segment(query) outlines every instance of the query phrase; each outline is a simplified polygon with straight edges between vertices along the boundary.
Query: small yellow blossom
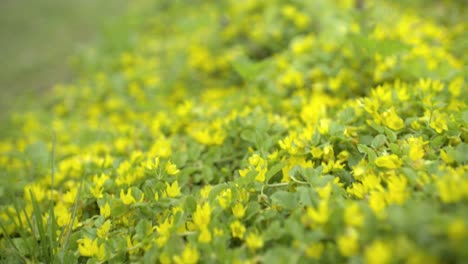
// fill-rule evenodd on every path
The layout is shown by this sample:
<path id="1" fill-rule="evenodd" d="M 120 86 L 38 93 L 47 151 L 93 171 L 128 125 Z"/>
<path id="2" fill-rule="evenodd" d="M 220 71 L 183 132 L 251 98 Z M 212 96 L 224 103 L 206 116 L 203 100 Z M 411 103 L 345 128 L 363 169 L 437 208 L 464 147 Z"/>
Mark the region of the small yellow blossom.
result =
<path id="1" fill-rule="evenodd" d="M 444 131 L 448 131 L 448 125 L 447 127 L 446 117 L 442 115 L 438 114 L 433 114 L 436 116 L 433 116 L 431 121 L 429 125 L 432 128 L 438 133 L 440 134 L 441 133 Z"/>
<path id="2" fill-rule="evenodd" d="M 197 206 L 196 210 L 193 214 L 192 218 L 195 225 L 201 230 L 206 229 L 210 222 L 212 209 L 209 203 L 205 203 L 202 207 L 199 203 Z"/>
<path id="3" fill-rule="evenodd" d="M 360 227 L 363 225 L 364 219 L 364 215 L 361 209 L 360 208 L 358 203 L 354 202 L 353 203 L 345 207 L 344 214 L 344 219 L 345 223 L 347 226 L 356 227 Z"/>
<path id="4" fill-rule="evenodd" d="M 210 243 L 212 239 L 212 236 L 210 232 L 207 228 L 203 228 L 205 229 L 202 229 L 199 235 L 198 240 L 199 242 L 204 243 Z"/>
<path id="5" fill-rule="evenodd" d="M 121 189 L 120 194 L 120 198 L 125 205 L 129 205 L 135 203 L 136 203 L 136 201 L 134 197 L 132 195 L 132 190 L 130 189 L 129 188 L 126 195 L 123 189 Z"/>
<path id="6" fill-rule="evenodd" d="M 403 120 L 399 117 L 394 108 L 391 108 L 382 114 L 382 117 L 384 125 L 385 125 L 393 130 L 401 130 L 405 125 Z"/>
<path id="7" fill-rule="evenodd" d="M 420 159 L 423 158 L 425 153 L 423 147 L 425 143 L 422 139 L 421 137 L 415 138 L 416 137 L 412 137 L 408 139 L 408 142 L 410 147 L 409 152 L 409 156 L 411 160 L 415 161 Z"/>
<path id="8" fill-rule="evenodd" d="M 218 197 L 218 202 L 220 206 L 224 209 L 228 208 L 229 204 L 230 205 L 232 197 L 232 193 L 231 189 L 225 189 L 227 190 L 223 190 L 217 197 Z"/>
<path id="9" fill-rule="evenodd" d="M 180 256 L 174 256 L 173 259 L 174 263 L 179 264 L 193 264 L 198 263 L 199 257 L 199 253 L 197 249 L 193 246 L 191 245 L 187 245 Z"/>
<path id="10" fill-rule="evenodd" d="M 232 208 L 232 212 L 235 217 L 239 219 L 243 218 L 245 214 L 246 208 L 240 203 L 236 203 Z"/>
<path id="11" fill-rule="evenodd" d="M 390 154 L 392 155 L 386 155 L 378 157 L 375 161 L 375 163 L 378 167 L 390 169 L 396 169 L 400 167 L 401 167 L 402 163 L 401 159 L 396 155 L 394 154 Z"/>
<path id="12" fill-rule="evenodd" d="M 463 240 L 468 234 L 468 229 L 463 219 L 454 219 L 449 225 L 447 230 L 448 236 L 452 241 L 457 242 Z"/>
<path id="13" fill-rule="evenodd" d="M 338 248 L 340 252 L 343 256 L 350 257 L 356 255 L 359 251 L 359 243 L 358 236 L 357 232 L 353 231 L 349 232 L 347 233 L 349 234 L 342 235 L 337 238 L 337 242 Z"/>
<path id="14" fill-rule="evenodd" d="M 333 185 L 331 183 L 327 183 L 324 187 L 318 188 L 317 187 L 317 191 L 319 195 L 320 199 L 324 200 L 328 200 L 332 191 L 332 189 Z"/>
<path id="15" fill-rule="evenodd" d="M 325 248 L 323 244 L 321 243 L 313 243 L 306 248 L 305 252 L 307 257 L 319 260 Z"/>
<path id="16" fill-rule="evenodd" d="M 232 237 L 242 239 L 244 236 L 245 231 L 246 233 L 246 229 L 245 227 L 240 221 L 237 220 L 230 224 L 230 226 Z"/>
<path id="17" fill-rule="evenodd" d="M 87 237 L 80 239 L 76 242 L 78 242 L 78 249 L 80 253 L 81 256 L 90 257 L 95 257 L 99 260 L 101 261 L 105 259 L 105 253 L 106 255 L 104 244 L 98 245 L 98 243 L 97 239 L 92 240 Z"/>
<path id="18" fill-rule="evenodd" d="M 315 223 L 320 224 L 324 224 L 328 221 L 329 213 L 328 207 L 328 203 L 326 200 L 322 200 L 319 204 L 317 209 L 312 207 L 307 208 L 306 214 L 303 219 L 307 225 L 312 225 Z"/>
<path id="19" fill-rule="evenodd" d="M 107 218 L 110 216 L 111 212 L 111 208 L 108 202 L 107 202 L 101 207 L 100 208 L 100 215 L 101 215 Z"/>
<path id="20" fill-rule="evenodd" d="M 377 241 L 372 242 L 372 244 L 367 247 L 365 251 L 365 263 L 368 264 L 385 264 L 390 263 L 391 260 L 393 256 L 392 255 L 392 251 L 389 245 L 385 242 L 377 240 Z"/>
<path id="21" fill-rule="evenodd" d="M 249 233 L 246 238 L 246 244 L 249 249 L 253 251 L 254 251 L 263 247 L 264 243 L 262 238 L 257 234 L 253 233 Z"/>
<path id="22" fill-rule="evenodd" d="M 110 230 L 112 225 L 110 220 L 107 220 L 98 228 L 97 233 L 98 237 L 103 239 L 107 238 L 107 236 Z"/>
<path id="23" fill-rule="evenodd" d="M 176 175 L 180 171 L 175 164 L 171 163 L 171 161 L 169 161 L 166 163 L 165 170 L 168 175 Z"/>
<path id="24" fill-rule="evenodd" d="M 181 194 L 181 190 L 179 186 L 178 181 L 175 181 L 171 184 L 170 184 L 166 182 L 166 193 L 168 197 L 176 197 L 180 195 Z"/>
<path id="25" fill-rule="evenodd" d="M 150 170 L 154 170 L 158 168 L 160 160 L 159 156 L 154 159 L 149 159 L 147 160 L 145 165 L 146 169 Z"/>
<path id="26" fill-rule="evenodd" d="M 440 156 L 443 161 L 448 164 L 450 164 L 454 163 L 455 160 L 444 150 L 442 150 L 444 149 L 440 150 Z"/>

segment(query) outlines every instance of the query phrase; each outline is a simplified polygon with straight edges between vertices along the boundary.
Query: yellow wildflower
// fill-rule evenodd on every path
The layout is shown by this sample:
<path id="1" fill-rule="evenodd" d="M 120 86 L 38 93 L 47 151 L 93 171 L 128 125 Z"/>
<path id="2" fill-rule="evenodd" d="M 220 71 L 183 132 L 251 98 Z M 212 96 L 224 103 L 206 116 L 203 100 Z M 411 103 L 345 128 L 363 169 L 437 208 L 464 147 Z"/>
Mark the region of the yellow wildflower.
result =
<path id="1" fill-rule="evenodd" d="M 112 225 L 110 220 L 106 220 L 98 229 L 97 232 L 98 237 L 104 239 L 107 237 L 108 233 L 110 230 Z"/>
<path id="2" fill-rule="evenodd" d="M 313 243 L 306 248 L 305 252 L 307 257 L 319 260 L 321 256 L 324 249 L 324 245 L 321 243 Z"/>
<path id="3" fill-rule="evenodd" d="M 101 261 L 105 259 L 105 248 L 103 243 L 99 247 L 97 239 L 92 240 L 87 237 L 84 238 L 80 239 L 76 242 L 78 242 L 78 249 L 80 253 L 81 256 L 90 257 L 95 257 L 99 260 Z"/>
<path id="4" fill-rule="evenodd" d="M 175 256 L 173 257 L 173 261 L 177 264 L 194 264 L 198 262 L 199 258 L 199 254 L 197 249 L 191 245 L 187 245 L 182 253 L 182 255 L 180 256 Z"/>
<path id="5" fill-rule="evenodd" d="M 212 236 L 210 232 L 207 228 L 203 228 L 205 229 L 202 229 L 199 235 L 198 240 L 199 242 L 203 243 L 207 243 L 211 242 L 212 238 Z"/>
<path id="6" fill-rule="evenodd" d="M 181 194 L 181 190 L 179 186 L 178 181 L 175 181 L 171 184 L 170 184 L 166 182 L 166 193 L 168 197 L 176 197 L 180 195 Z"/>
<path id="7" fill-rule="evenodd" d="M 310 207 L 307 210 L 304 220 L 306 224 L 310 225 L 314 223 L 321 224 L 325 224 L 328 220 L 329 214 L 328 207 L 328 203 L 326 200 L 322 200 L 319 204 L 318 209 Z"/>
<path id="8" fill-rule="evenodd" d="M 263 247 L 264 243 L 262 239 L 259 235 L 254 233 L 250 233 L 246 238 L 246 244 L 249 249 L 253 251 L 254 251 Z"/>
<path id="9" fill-rule="evenodd" d="M 346 207 L 344 211 L 344 221 L 347 226 L 357 227 L 361 227 L 363 225 L 364 219 L 364 215 L 361 210 L 358 203 L 354 202 L 353 203 L 347 206 Z"/>
<path id="10" fill-rule="evenodd" d="M 443 115 L 434 113 L 434 115 L 431 120 L 430 124 L 429 124 L 431 128 L 433 128 L 436 132 L 440 134 L 441 133 L 444 131 L 448 131 L 448 127 L 446 121 L 446 117 Z"/>
<path id="11" fill-rule="evenodd" d="M 246 209 L 241 203 L 236 203 L 232 208 L 232 212 L 235 217 L 240 219 L 244 217 Z"/>
<path id="12" fill-rule="evenodd" d="M 447 230 L 448 236 L 452 241 L 456 242 L 460 241 L 464 239 L 468 233 L 468 230 L 465 224 L 463 219 L 454 219 L 449 225 Z"/>
<path id="13" fill-rule="evenodd" d="M 177 169 L 177 166 L 170 161 L 169 161 L 166 163 L 165 170 L 168 175 L 176 175 L 181 170 Z"/>
<path id="14" fill-rule="evenodd" d="M 135 203 L 136 203 L 136 201 L 134 197 L 132 196 L 132 192 L 131 188 L 129 188 L 127 194 L 125 194 L 123 189 L 121 189 L 120 194 L 120 198 L 125 205 L 129 205 Z"/>
<path id="15" fill-rule="evenodd" d="M 230 226 L 232 237 L 242 239 L 246 230 L 245 226 L 239 221 L 237 220 L 230 224 Z"/>
<path id="16" fill-rule="evenodd" d="M 379 241 L 377 240 L 367 247 L 365 251 L 365 263 L 370 264 L 385 264 L 390 262 L 393 256 L 392 255 L 392 251 L 389 245 L 383 241 Z"/>
<path id="17" fill-rule="evenodd" d="M 111 213 L 111 209 L 109 203 L 107 202 L 101 207 L 100 208 L 100 215 L 101 215 L 107 218 L 109 217 Z"/>
<path id="18" fill-rule="evenodd" d="M 394 154 L 390 154 L 392 155 L 386 155 L 378 157 L 375 161 L 375 164 L 379 167 L 390 169 L 395 169 L 401 167 L 402 163 L 401 159 L 396 155 Z"/>
<path id="19" fill-rule="evenodd" d="M 387 184 L 388 192 L 386 197 L 389 204 L 395 203 L 398 204 L 402 204 L 406 199 L 408 195 L 408 193 L 406 189 L 407 185 L 407 179 L 403 176 L 399 176 L 391 175 L 387 180 Z"/>
<path id="20" fill-rule="evenodd" d="M 383 113 L 382 116 L 384 125 L 385 125 L 393 130 L 400 130 L 405 127 L 404 122 L 401 118 L 400 118 L 393 107 Z"/>
<path id="21" fill-rule="evenodd" d="M 154 170 L 158 168 L 160 160 L 159 156 L 154 159 L 149 159 L 147 160 L 145 165 L 146 169 L 150 170 Z"/>
<path id="22" fill-rule="evenodd" d="M 205 203 L 202 207 L 199 203 L 197 206 L 196 210 L 193 214 L 192 218 L 194 223 L 200 230 L 205 229 L 206 229 L 210 222 L 211 216 L 211 211 L 212 211 L 211 207 L 209 203 Z"/>
<path id="23" fill-rule="evenodd" d="M 359 250 L 359 243 L 358 236 L 357 232 L 353 231 L 351 231 L 346 234 L 340 236 L 337 238 L 337 242 L 338 248 L 340 252 L 343 256 L 349 257 L 353 256 L 357 254 Z"/>

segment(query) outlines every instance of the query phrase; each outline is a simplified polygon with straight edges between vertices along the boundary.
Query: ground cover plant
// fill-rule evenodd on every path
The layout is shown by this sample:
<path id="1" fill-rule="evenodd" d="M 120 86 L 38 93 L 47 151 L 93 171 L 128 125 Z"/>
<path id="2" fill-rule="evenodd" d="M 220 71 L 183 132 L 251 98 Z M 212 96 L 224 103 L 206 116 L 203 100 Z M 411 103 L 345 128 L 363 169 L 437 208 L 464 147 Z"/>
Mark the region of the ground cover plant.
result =
<path id="1" fill-rule="evenodd" d="M 116 33 L 108 35 L 105 41 L 76 60 L 80 77 L 70 83 L 56 85 L 40 109 L 23 109 L 4 121 L 0 149 L 1 187 L 0 192 L 0 259 L 5 262 L 64 263 L 461 263 L 468 261 L 468 144 L 466 22 L 464 1 L 316 1 L 249 0 L 247 1 L 173 1 L 137 2 Z"/>

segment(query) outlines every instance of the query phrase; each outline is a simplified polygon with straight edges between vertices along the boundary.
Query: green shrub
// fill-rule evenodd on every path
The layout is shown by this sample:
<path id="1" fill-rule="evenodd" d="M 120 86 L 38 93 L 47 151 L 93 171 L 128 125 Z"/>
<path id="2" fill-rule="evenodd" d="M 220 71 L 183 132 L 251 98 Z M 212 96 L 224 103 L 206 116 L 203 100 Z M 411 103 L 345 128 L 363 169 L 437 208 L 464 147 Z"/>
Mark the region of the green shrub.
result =
<path id="1" fill-rule="evenodd" d="M 108 35 L 108 41 L 77 61 L 82 77 L 69 84 L 55 86 L 43 108 L 36 111 L 25 110 L 11 117 L 8 127 L 18 133 L 0 140 L 2 184 L 0 217 L 3 232 L 0 243 L 3 259 L 39 262 L 119 263 L 123 262 L 164 263 L 286 263 L 460 263 L 467 261 L 468 223 L 467 125 L 468 119 L 466 73 L 466 20 L 456 13 L 448 19 L 447 14 L 464 6 L 456 1 L 414 3 L 410 6 L 382 1 L 288 1 L 272 0 L 226 1 L 160 1 L 139 6 L 128 18 L 125 29 Z"/>

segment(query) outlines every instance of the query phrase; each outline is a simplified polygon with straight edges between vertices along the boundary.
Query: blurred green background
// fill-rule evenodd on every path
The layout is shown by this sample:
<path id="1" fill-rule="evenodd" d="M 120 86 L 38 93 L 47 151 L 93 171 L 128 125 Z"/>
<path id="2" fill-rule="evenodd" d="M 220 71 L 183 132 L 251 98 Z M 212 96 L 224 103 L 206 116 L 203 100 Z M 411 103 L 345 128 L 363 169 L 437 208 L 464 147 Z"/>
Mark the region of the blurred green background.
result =
<path id="1" fill-rule="evenodd" d="M 98 38 L 102 29 L 109 26 L 125 11 L 127 5 L 126 0 L 79 0 L 75 1 L 67 0 L 0 0 L 0 117 L 4 116 L 12 108 L 21 108 L 23 104 L 35 103 L 27 98 L 37 98 L 46 90 L 56 83 L 65 82 L 74 76 L 70 68 L 70 57 L 86 47 L 92 47 Z"/>

